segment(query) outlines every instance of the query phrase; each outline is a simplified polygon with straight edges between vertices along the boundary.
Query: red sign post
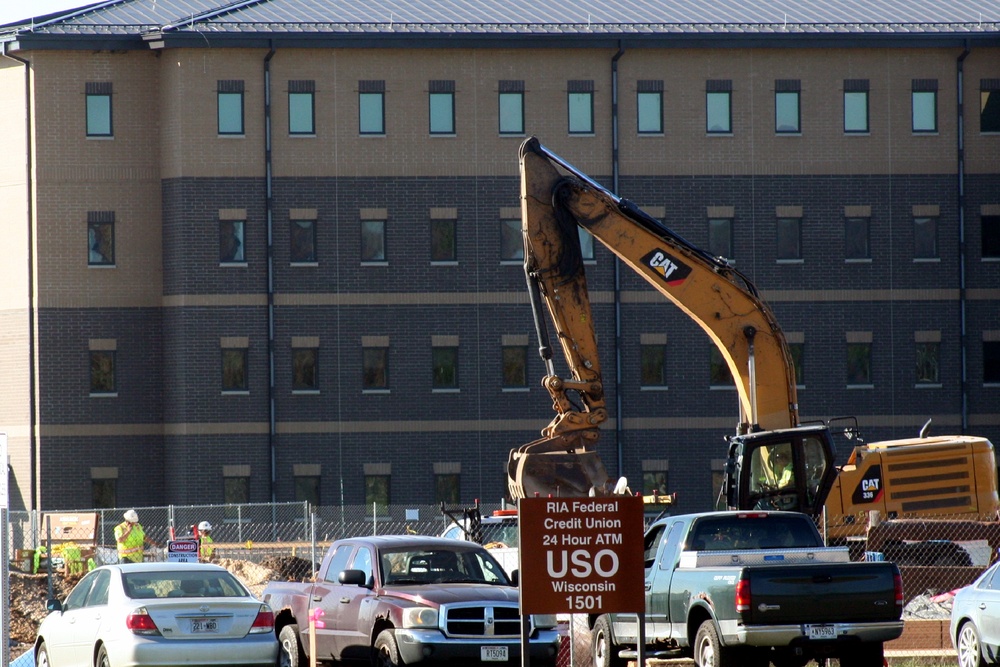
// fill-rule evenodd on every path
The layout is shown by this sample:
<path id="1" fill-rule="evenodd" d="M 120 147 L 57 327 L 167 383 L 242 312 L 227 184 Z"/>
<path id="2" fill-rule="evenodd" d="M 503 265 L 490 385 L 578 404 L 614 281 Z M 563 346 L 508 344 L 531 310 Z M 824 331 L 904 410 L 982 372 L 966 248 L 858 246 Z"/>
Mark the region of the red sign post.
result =
<path id="1" fill-rule="evenodd" d="M 643 500 L 634 496 L 613 496 L 600 498 L 528 498 L 519 500 L 520 562 L 520 602 L 522 614 L 585 613 L 643 613 L 645 608 L 643 546 Z"/>

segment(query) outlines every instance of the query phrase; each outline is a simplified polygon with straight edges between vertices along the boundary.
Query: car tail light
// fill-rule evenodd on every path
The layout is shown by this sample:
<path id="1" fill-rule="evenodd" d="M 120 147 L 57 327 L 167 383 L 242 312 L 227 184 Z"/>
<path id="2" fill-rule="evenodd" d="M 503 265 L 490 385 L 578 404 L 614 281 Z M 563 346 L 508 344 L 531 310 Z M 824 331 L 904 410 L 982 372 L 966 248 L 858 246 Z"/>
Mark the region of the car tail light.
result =
<path id="1" fill-rule="evenodd" d="M 260 607 L 249 632 L 251 634 L 270 633 L 274 631 L 274 615 L 270 608 L 266 605 L 262 604 Z"/>
<path id="2" fill-rule="evenodd" d="M 135 634 L 140 635 L 160 635 L 160 631 L 153 620 L 149 615 L 146 607 L 140 607 L 127 616 L 126 621 L 126 625 L 129 630 Z"/>
<path id="3" fill-rule="evenodd" d="M 904 595 L 901 575 L 897 572 L 894 576 L 894 583 L 895 603 L 901 609 L 904 605 Z"/>
<path id="4" fill-rule="evenodd" d="M 750 583 L 749 579 L 741 579 L 736 583 L 735 594 L 735 606 L 737 612 L 744 612 L 749 611 L 751 604 L 751 596 Z"/>

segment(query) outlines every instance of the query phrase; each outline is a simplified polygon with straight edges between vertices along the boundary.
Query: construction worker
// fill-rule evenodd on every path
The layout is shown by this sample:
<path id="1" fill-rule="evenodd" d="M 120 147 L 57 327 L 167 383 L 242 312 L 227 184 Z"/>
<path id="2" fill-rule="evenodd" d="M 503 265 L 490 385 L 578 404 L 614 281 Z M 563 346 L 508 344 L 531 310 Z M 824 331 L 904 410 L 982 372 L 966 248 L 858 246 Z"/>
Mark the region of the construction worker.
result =
<path id="1" fill-rule="evenodd" d="M 114 531 L 120 563 L 137 562 L 142 562 L 144 555 L 144 545 L 159 546 L 146 536 L 143 528 L 139 521 L 137 513 L 133 508 L 123 514 L 124 521 L 116 526 Z"/>
<path id="2" fill-rule="evenodd" d="M 213 559 L 214 547 L 211 545 L 214 541 L 210 534 L 213 528 L 211 524 L 207 521 L 203 521 L 198 524 L 199 542 L 199 560 L 202 562 L 211 562 Z"/>

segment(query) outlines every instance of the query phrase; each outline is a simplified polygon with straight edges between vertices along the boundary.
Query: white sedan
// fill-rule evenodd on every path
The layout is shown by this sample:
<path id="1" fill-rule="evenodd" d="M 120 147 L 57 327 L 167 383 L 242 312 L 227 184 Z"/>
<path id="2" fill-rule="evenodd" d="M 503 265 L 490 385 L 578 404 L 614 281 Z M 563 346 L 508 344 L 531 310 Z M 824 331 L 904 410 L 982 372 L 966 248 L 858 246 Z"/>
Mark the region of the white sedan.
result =
<path id="1" fill-rule="evenodd" d="M 40 625 L 35 645 L 35 667 L 117 667 L 183 665 L 191 667 L 240 664 L 249 666 L 274 667 L 278 650 L 272 610 L 259 600 L 230 572 L 216 565 L 187 563 L 140 563 L 102 566 L 87 574 L 63 601 L 49 600 L 50 613 Z"/>

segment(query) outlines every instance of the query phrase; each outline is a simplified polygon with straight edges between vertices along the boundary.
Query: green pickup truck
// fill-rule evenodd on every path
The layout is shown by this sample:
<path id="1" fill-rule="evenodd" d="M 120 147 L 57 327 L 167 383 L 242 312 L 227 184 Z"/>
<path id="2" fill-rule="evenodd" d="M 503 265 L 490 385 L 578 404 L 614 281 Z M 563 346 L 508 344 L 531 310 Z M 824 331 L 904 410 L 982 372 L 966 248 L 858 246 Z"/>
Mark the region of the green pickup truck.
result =
<path id="1" fill-rule="evenodd" d="M 891 562 L 850 562 L 847 548 L 827 548 L 810 516 L 792 512 L 711 512 L 669 517 L 654 522 L 645 534 L 645 642 L 647 658 L 686 655 L 701 667 L 767 667 L 800 667 L 813 659 L 835 657 L 849 667 L 883 667 L 883 643 L 902 634 L 903 588 L 898 568 Z M 594 667 L 623 667 L 637 656 L 638 630 L 636 614 L 607 614 L 591 617 Z"/>

